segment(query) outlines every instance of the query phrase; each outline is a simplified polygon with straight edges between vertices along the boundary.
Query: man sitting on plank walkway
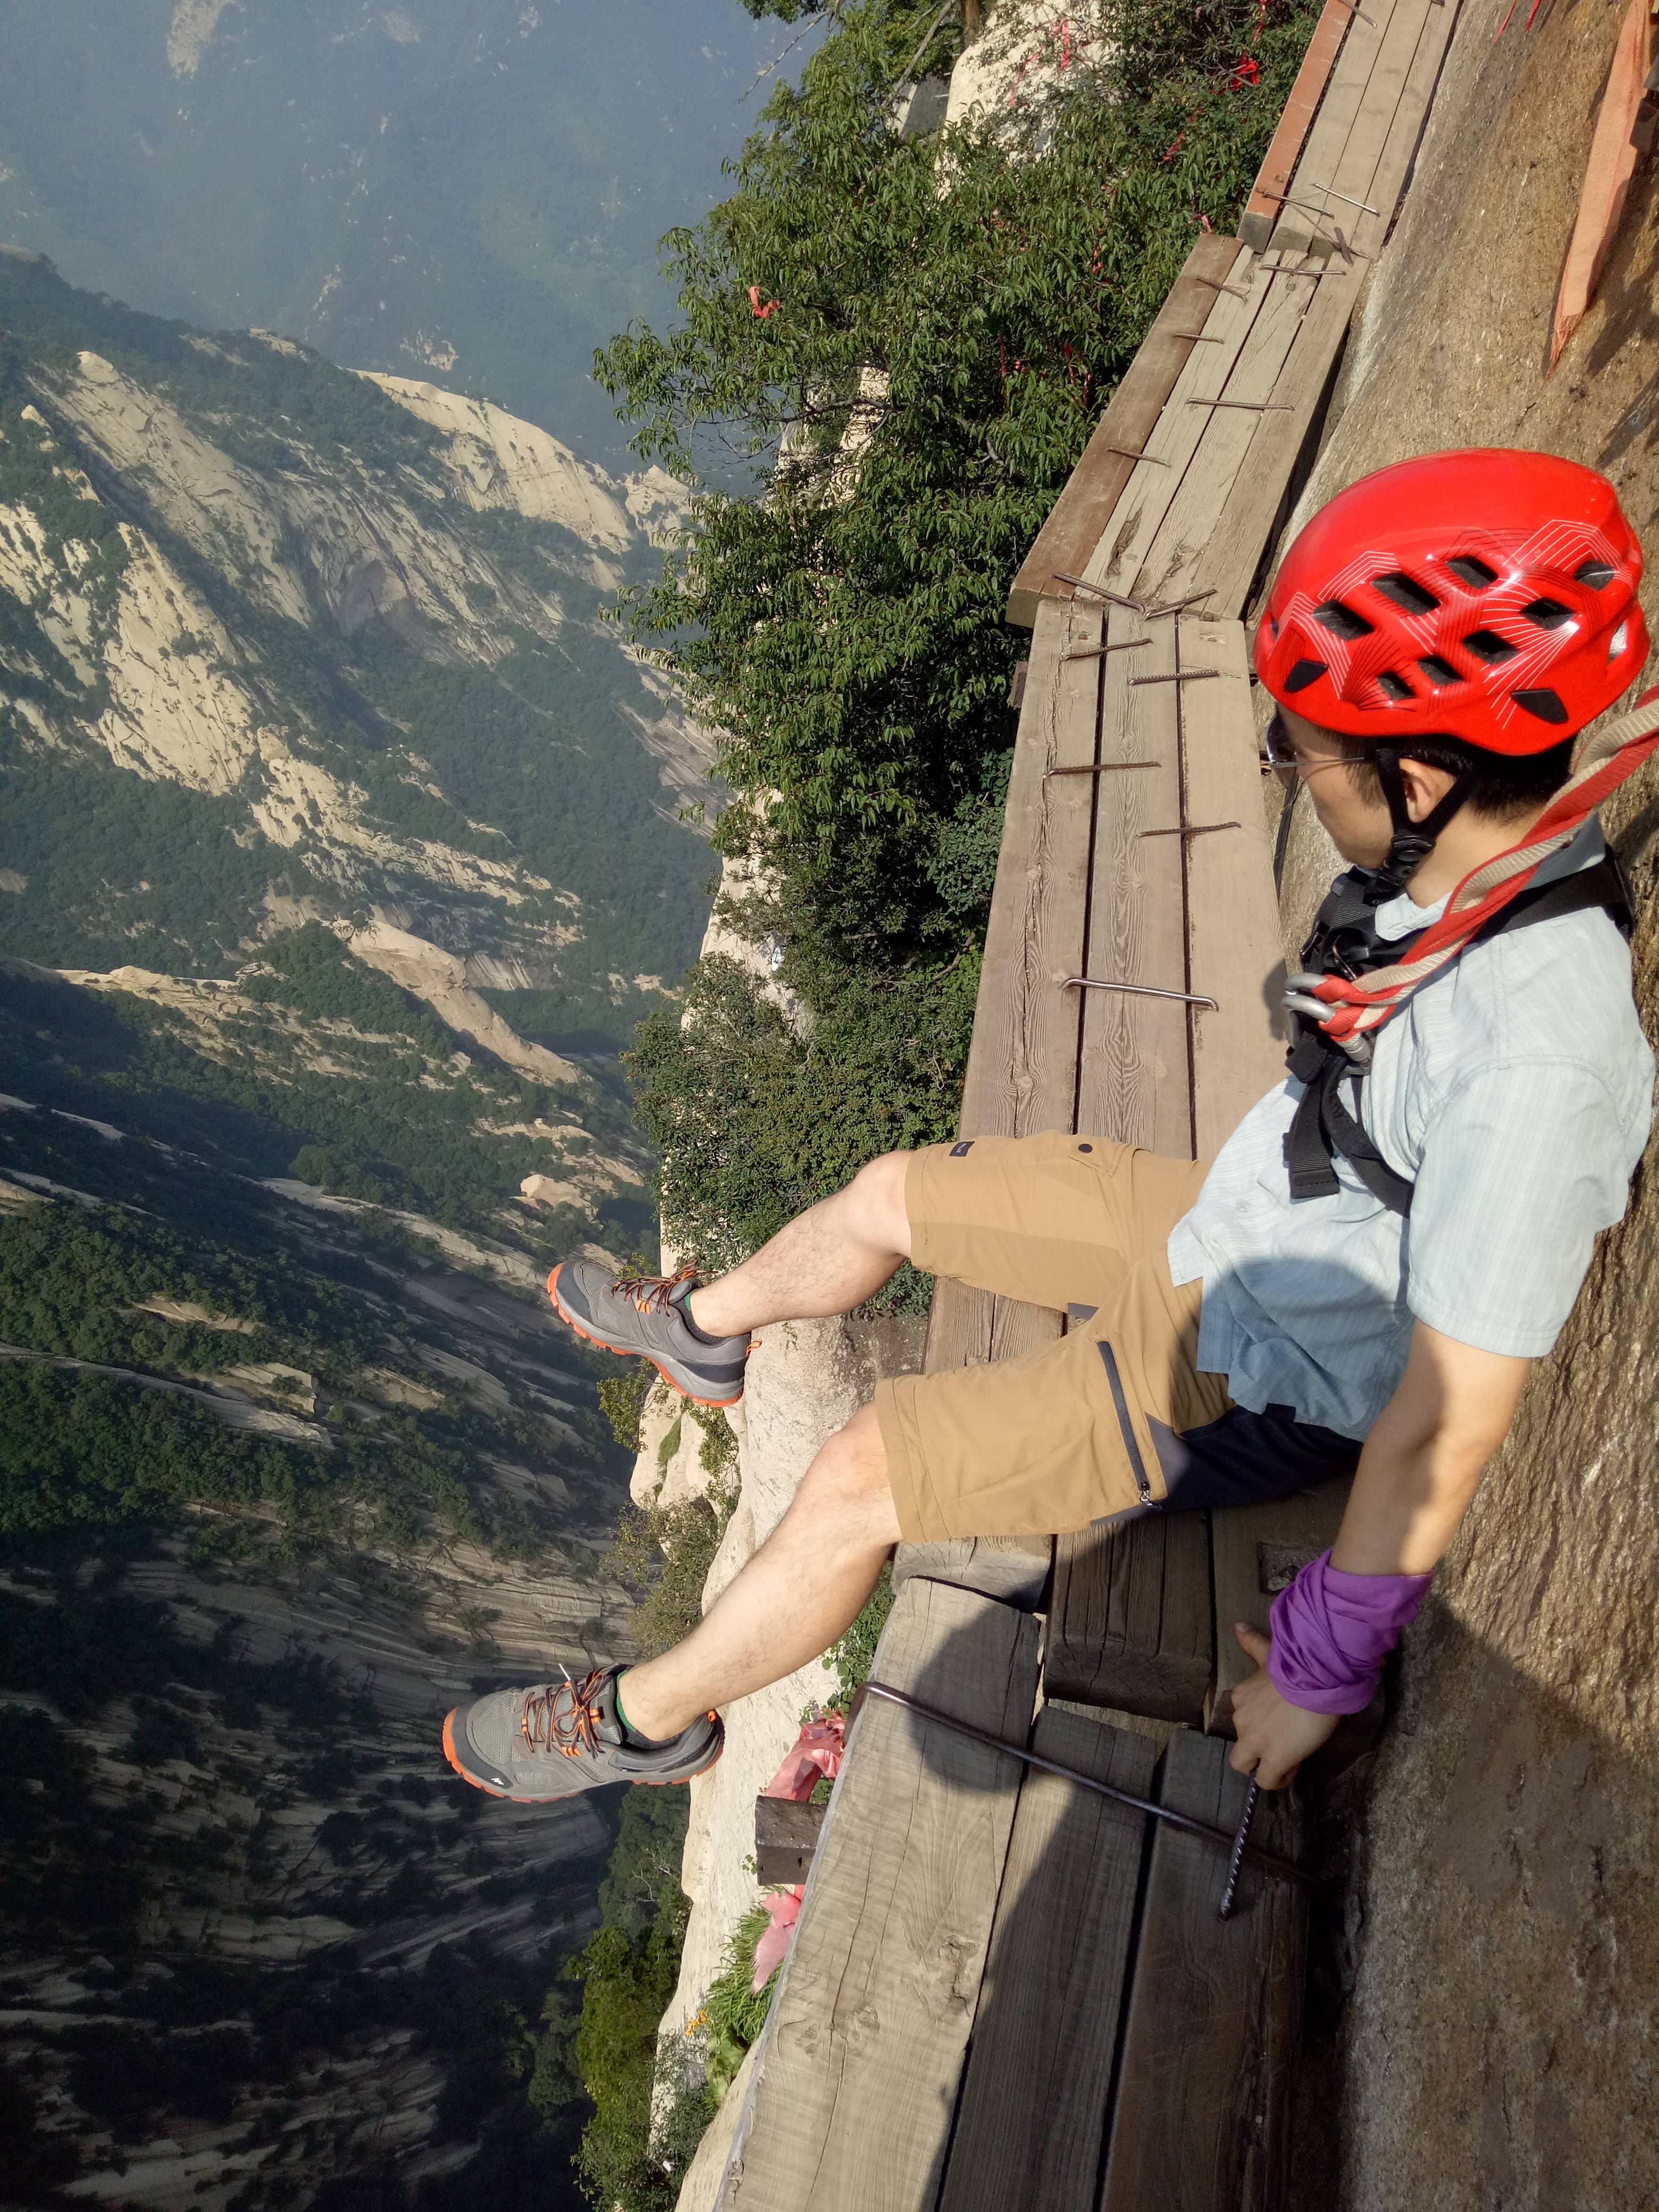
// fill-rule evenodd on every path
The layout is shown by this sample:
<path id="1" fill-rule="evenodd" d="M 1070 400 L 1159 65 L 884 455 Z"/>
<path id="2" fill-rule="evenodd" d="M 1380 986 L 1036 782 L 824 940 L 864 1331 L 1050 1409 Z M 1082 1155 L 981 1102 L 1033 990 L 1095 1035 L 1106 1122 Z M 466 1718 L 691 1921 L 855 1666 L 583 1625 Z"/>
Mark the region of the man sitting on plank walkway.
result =
<path id="1" fill-rule="evenodd" d="M 1338 1542 L 1275 1601 L 1270 1638 L 1237 1630 L 1258 1670 L 1235 1692 L 1236 1767 L 1281 1788 L 1346 1712 L 1361 1708 L 1510 1424 L 1531 1360 L 1549 1352 L 1575 1301 L 1598 1231 L 1619 1219 L 1649 1131 L 1655 1067 L 1632 1005 L 1623 895 L 1595 810 L 1659 742 L 1659 707 L 1571 742 L 1634 683 L 1647 659 L 1639 548 L 1604 477 L 1547 455 L 1448 453 L 1379 472 L 1335 498 L 1302 532 L 1280 568 L 1254 647 L 1258 674 L 1278 703 L 1268 747 L 1283 780 L 1304 779 L 1317 816 L 1346 860 L 1288 996 L 1299 1030 L 1289 1079 L 1256 1105 L 1212 1164 L 1174 1160 L 1090 1136 L 980 1137 L 877 1160 L 724 1278 L 616 1279 L 588 1261 L 562 1263 L 549 1286 L 559 1314 L 591 1341 L 652 1359 L 673 1388 L 707 1405 L 740 1396 L 750 1331 L 788 1317 L 841 1315 L 872 1297 L 904 1260 L 1007 1297 L 1095 1315 L 1043 1352 L 1001 1364 L 892 1379 L 819 1453 L 784 1519 L 682 1645 L 642 1665 L 482 1698 L 449 1716 L 445 1748 L 459 1773 L 494 1794 L 535 1802 L 617 1779 L 682 1780 L 713 1764 L 723 1741 L 717 1710 L 823 1653 L 858 1614 L 893 1543 L 1074 1530 L 1127 1516 L 1279 1497 L 1358 1465 Z"/>

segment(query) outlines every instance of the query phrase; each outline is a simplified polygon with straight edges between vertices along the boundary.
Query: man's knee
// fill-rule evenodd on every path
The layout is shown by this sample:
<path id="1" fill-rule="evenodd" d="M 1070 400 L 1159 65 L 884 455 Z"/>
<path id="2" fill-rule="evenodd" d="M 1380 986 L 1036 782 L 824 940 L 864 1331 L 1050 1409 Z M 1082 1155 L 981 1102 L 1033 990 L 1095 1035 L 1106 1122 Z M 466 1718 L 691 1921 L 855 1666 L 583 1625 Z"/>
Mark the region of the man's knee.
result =
<path id="1" fill-rule="evenodd" d="M 842 1519 L 869 1525 L 870 1533 L 885 1543 L 897 1540 L 897 1519 L 890 1487 L 886 1449 L 873 1406 L 866 1406 L 823 1446 L 802 1489 L 811 1484 L 819 1500 Z"/>
<path id="2" fill-rule="evenodd" d="M 912 1153 L 895 1151 L 868 1163 L 848 1186 L 845 1194 L 852 1207 L 856 1231 L 863 1240 L 908 1258 L 910 1251 L 910 1230 L 905 1200 L 906 1178 Z"/>

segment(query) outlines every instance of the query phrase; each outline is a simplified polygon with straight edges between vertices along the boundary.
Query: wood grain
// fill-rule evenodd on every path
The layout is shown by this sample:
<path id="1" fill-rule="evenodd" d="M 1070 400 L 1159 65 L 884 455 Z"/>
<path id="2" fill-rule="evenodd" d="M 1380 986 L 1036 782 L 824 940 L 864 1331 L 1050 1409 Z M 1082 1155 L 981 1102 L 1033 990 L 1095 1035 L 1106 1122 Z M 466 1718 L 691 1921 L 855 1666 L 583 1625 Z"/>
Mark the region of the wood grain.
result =
<path id="1" fill-rule="evenodd" d="M 1193 347 L 1145 447 L 1157 460 L 1135 465 L 1085 567 L 1076 572 L 1090 581 L 1127 596 L 1180 485 L 1209 419 L 1207 410 L 1188 404 L 1190 399 L 1219 394 L 1267 296 L 1272 277 L 1241 247 L 1229 282 L 1245 291 L 1243 299 L 1233 290 L 1218 292 L 1204 333 L 1217 342 Z"/>
<path id="2" fill-rule="evenodd" d="M 1007 2212 L 1019 2205 L 1048 2212 L 1093 2212 L 1142 1857 L 1146 1817 L 1034 1769 L 1024 1782 L 975 2017 L 961 2110 L 940 2201 L 940 2212 Z M 1156 1748 L 1146 1739 L 1048 1709 L 1039 1715 L 1032 1747 L 1044 1755 L 1140 1796 L 1150 1791 Z"/>
<path id="3" fill-rule="evenodd" d="M 1152 1839 L 1100 2208 L 1109 2212 L 1279 2212 L 1288 2166 L 1291 2071 L 1298 2043 L 1307 1937 L 1306 1891 L 1245 1861 L 1233 1916 L 1224 1923 L 1217 1917 L 1228 1863 L 1225 1850 L 1158 1822 Z M 1226 1744 L 1182 1730 L 1170 1740 L 1158 1783 L 1158 1801 L 1224 1829 L 1237 1826 L 1246 1784 L 1226 1766 Z M 1266 1848 L 1296 1857 L 1299 1825 L 1296 1804 L 1286 1794 L 1261 1794 L 1253 1834 Z"/>
<path id="4" fill-rule="evenodd" d="M 781 1972 L 718 2203 L 729 2212 L 921 2212 L 934 2204 L 1011 1833 L 1021 1772 L 1016 1762 L 891 1705 L 869 1699 L 860 1711 L 818 1844 L 792 1948 Z M 1036 1688 L 1038 1630 L 1033 1617 L 940 1583 L 914 1579 L 898 1595 L 877 1652 L 873 1675 L 1006 1741 L 1025 1741 Z"/>
<path id="5" fill-rule="evenodd" d="M 1364 0 L 1364 14 L 1355 13 L 1288 190 L 1291 198 L 1322 204 L 1318 188 L 1335 184 L 1338 166 L 1366 95 L 1375 67 L 1395 15 L 1400 9 L 1425 4 L 1422 0 Z M 1326 247 L 1334 242 L 1332 230 L 1298 205 L 1282 208 L 1266 250 L 1281 256 L 1297 256 L 1305 252 L 1310 240 L 1322 235 Z"/>
<path id="6" fill-rule="evenodd" d="M 1217 999 L 1219 1012 L 1195 1008 L 1193 1018 L 1194 1115 L 1197 1158 L 1212 1159 L 1246 1113 L 1284 1078 L 1285 1044 L 1279 1027 L 1285 973 L 1249 677 L 1247 642 L 1240 623 L 1180 617 L 1182 665 L 1220 668 L 1224 679 L 1182 687 L 1188 808 L 1194 823 L 1235 822 L 1240 826 L 1190 841 L 1188 867 L 1188 937 L 1194 990 Z"/>
<path id="7" fill-rule="evenodd" d="M 1164 603 L 1177 602 L 1199 587 L 1198 568 L 1227 495 L 1240 479 L 1262 420 L 1273 418 L 1272 411 L 1241 406 L 1207 410 L 1194 406 L 1188 408 L 1198 428 L 1191 458 L 1130 586 L 1131 595 Z M 1262 301 L 1236 358 L 1204 388 L 1207 394 L 1235 401 L 1285 403 L 1278 381 L 1316 292 L 1316 279 L 1293 270 L 1267 271 Z M 1285 487 L 1255 467 L 1247 479 L 1258 502 L 1275 511 Z"/>
<path id="8" fill-rule="evenodd" d="M 1158 768 L 1098 777 L 1085 976 L 1184 992 L 1187 973 L 1181 837 L 1142 836 L 1143 831 L 1179 827 L 1182 822 L 1179 738 L 1180 685 L 1169 682 L 1136 687 L 1132 678 L 1176 674 L 1176 623 L 1168 618 L 1147 623 L 1114 608 L 1110 635 L 1149 636 L 1145 650 L 1113 655 L 1105 662 L 1100 758 L 1156 760 Z M 1091 989 L 1085 993 L 1076 1126 L 1082 1132 L 1179 1158 L 1192 1158 L 1186 1007 L 1178 1002 Z"/>
<path id="9" fill-rule="evenodd" d="M 1297 1569 L 1334 1544 L 1352 1486 L 1352 1476 L 1341 1475 L 1291 1498 L 1217 1510 L 1211 1515 L 1217 1661 L 1216 1679 L 1205 1723 L 1210 1733 L 1232 1739 L 1231 1692 L 1255 1669 L 1233 1634 L 1233 1623 L 1243 1620 L 1266 1634 L 1279 1572 Z"/>
<path id="10" fill-rule="evenodd" d="M 1238 228 L 1242 241 L 1257 250 L 1267 246 L 1282 204 L 1279 197 L 1291 191 L 1291 178 L 1354 14 L 1348 0 L 1328 0 L 1305 54 L 1276 131 L 1261 164 Z"/>
<path id="11" fill-rule="evenodd" d="M 1113 447 L 1140 451 L 1218 296 L 1213 285 L 1227 281 L 1239 254 L 1237 240 L 1205 233 L 1196 240 L 1186 263 L 1103 414 L 1084 453 L 1015 579 L 1006 617 L 1010 623 L 1030 628 L 1043 597 L 1070 597 L 1072 586 L 1057 582 L 1055 571 L 1076 574 L 1096 546 L 1135 464 Z"/>
<path id="12" fill-rule="evenodd" d="M 1114 1529 L 1085 1530 L 1056 1539 L 1054 1587 L 1044 1666 L 1045 1696 L 1198 1727 L 1203 1722 L 1215 1665 L 1214 1603 L 1211 1586 L 1209 1516 L 1200 1512 L 1150 1516 Z"/>
<path id="13" fill-rule="evenodd" d="M 804 1881 L 816 1850 L 827 1807 L 763 1796 L 755 1802 L 755 1850 L 757 1881 L 762 1885 L 792 1887 Z"/>
<path id="14" fill-rule="evenodd" d="M 1041 1611 L 1048 1592 L 1054 1552 L 1054 1538 L 1045 1536 L 1020 1536 L 898 1545 L 894 1556 L 891 1577 L 896 1590 L 915 1576 L 950 1583 L 1030 1612 Z"/>

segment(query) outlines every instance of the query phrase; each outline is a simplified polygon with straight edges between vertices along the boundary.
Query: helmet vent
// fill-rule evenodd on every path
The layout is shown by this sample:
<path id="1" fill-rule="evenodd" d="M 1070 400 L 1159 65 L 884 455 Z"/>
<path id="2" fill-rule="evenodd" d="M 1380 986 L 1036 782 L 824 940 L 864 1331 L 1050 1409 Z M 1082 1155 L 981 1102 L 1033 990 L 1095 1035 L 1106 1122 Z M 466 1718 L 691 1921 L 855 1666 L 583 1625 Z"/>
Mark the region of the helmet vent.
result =
<path id="1" fill-rule="evenodd" d="M 1517 655 L 1519 648 L 1488 629 L 1480 629 L 1471 633 L 1461 641 L 1466 648 L 1487 665 L 1498 665 Z"/>
<path id="2" fill-rule="evenodd" d="M 1572 621 L 1572 611 L 1560 603 L 1546 597 L 1540 597 L 1522 610 L 1522 617 L 1546 629 L 1554 631 Z"/>
<path id="3" fill-rule="evenodd" d="M 1408 614 L 1422 616 L 1434 611 L 1441 603 L 1434 595 L 1401 571 L 1372 577 L 1372 589 Z"/>
<path id="4" fill-rule="evenodd" d="M 1298 659 L 1285 679 L 1285 687 L 1286 693 L 1292 695 L 1299 693 L 1327 672 L 1328 664 L 1305 658 Z"/>
<path id="5" fill-rule="evenodd" d="M 1516 703 L 1542 720 L 1553 725 L 1565 725 L 1569 719 L 1567 708 L 1554 690 L 1546 689 L 1516 690 L 1512 695 Z"/>
<path id="6" fill-rule="evenodd" d="M 1431 654 L 1419 659 L 1418 665 L 1433 684 L 1443 686 L 1463 681 L 1460 672 L 1447 661 L 1439 656 Z"/>
<path id="7" fill-rule="evenodd" d="M 1376 680 L 1384 695 L 1393 702 L 1398 703 L 1412 700 L 1415 696 L 1410 686 L 1399 676 L 1390 670 L 1379 672 Z"/>
<path id="8" fill-rule="evenodd" d="M 1476 556 L 1466 555 L 1448 559 L 1444 565 L 1461 581 L 1472 591 L 1484 590 L 1498 581 L 1498 573 Z"/>
<path id="9" fill-rule="evenodd" d="M 1314 618 L 1328 630 L 1346 641 L 1352 641 L 1374 633 L 1374 625 L 1340 601 L 1329 599 L 1314 611 Z"/>
<path id="10" fill-rule="evenodd" d="M 1612 580 L 1616 572 L 1613 565 L 1604 561 L 1592 558 L 1583 563 L 1574 573 L 1574 580 L 1598 592 Z"/>

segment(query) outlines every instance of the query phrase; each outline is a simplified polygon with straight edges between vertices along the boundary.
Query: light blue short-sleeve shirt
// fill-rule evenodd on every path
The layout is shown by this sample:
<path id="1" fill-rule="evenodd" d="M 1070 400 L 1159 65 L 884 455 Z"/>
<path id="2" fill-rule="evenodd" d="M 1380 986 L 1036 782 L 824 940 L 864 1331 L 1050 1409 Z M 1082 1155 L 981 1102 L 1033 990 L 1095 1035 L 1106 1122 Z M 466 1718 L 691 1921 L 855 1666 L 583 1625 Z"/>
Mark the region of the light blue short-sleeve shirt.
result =
<path id="1" fill-rule="evenodd" d="M 1590 909 L 1480 942 L 1414 994 L 1379 1033 L 1372 1066 L 1359 1090 L 1359 1118 L 1389 1165 L 1417 1183 L 1409 1219 L 1386 1210 L 1339 1157 L 1336 1194 L 1291 1203 L 1282 1147 L 1304 1086 L 1290 1079 L 1259 1103 L 1221 1150 L 1194 1206 L 1168 1239 L 1174 1281 L 1203 1280 L 1198 1366 L 1226 1376 L 1233 1400 L 1251 1410 L 1289 1404 L 1300 1419 L 1363 1439 L 1400 1382 L 1417 1318 L 1458 1342 L 1501 1354 L 1534 1357 L 1550 1351 L 1577 1297 L 1598 1231 L 1620 1219 L 1651 1123 L 1655 1064 L 1635 1013 L 1628 947 L 1606 913 Z M 1379 933 L 1397 939 L 1438 918 L 1403 895 L 1377 910 Z M 1594 821 L 1538 880 L 1595 864 L 1605 848 Z"/>

